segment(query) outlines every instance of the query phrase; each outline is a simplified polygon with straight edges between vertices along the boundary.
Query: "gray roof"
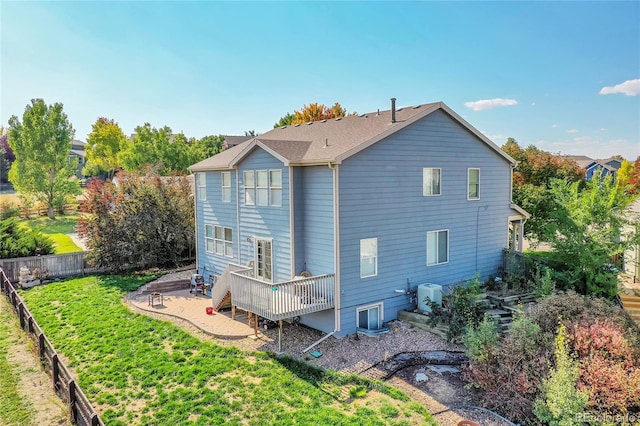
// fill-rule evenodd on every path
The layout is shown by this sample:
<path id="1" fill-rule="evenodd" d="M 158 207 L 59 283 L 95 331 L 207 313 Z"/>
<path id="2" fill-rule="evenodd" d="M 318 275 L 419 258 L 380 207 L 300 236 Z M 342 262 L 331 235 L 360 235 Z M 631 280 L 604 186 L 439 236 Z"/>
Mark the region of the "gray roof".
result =
<path id="1" fill-rule="evenodd" d="M 566 159 L 571 160 L 577 163 L 581 168 L 585 168 L 593 162 L 595 161 L 595 160 L 587 156 L 581 155 L 562 155 L 559 157 Z"/>
<path id="2" fill-rule="evenodd" d="M 442 102 L 414 106 L 396 109 L 396 121 L 392 123 L 390 110 L 350 116 L 276 128 L 191 166 L 190 170 L 194 172 L 201 171 L 231 169 L 256 147 L 261 147 L 279 159 L 286 165 L 308 165 L 334 163 L 339 164 L 347 158 L 436 111 L 440 110 L 446 113 L 486 144 L 493 149 L 506 160 L 515 165 L 516 161 L 506 154 L 501 149 Z"/>

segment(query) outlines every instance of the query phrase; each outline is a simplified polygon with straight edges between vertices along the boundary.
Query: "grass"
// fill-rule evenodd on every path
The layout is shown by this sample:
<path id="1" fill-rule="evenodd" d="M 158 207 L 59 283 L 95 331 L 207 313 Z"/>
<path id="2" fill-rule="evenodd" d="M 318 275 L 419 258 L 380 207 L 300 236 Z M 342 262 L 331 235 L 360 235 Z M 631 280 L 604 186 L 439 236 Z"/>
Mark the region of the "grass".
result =
<path id="1" fill-rule="evenodd" d="M 68 234 L 74 233 L 79 216 L 75 215 L 59 216 L 54 219 L 50 219 L 46 217 L 20 221 L 21 226 L 39 231 L 46 235 L 54 242 L 55 254 L 64 254 L 69 253 L 80 252 L 83 250 L 76 245 Z"/>
<path id="2" fill-rule="evenodd" d="M 18 378 L 14 372 L 14 368 L 8 360 L 8 349 L 13 343 L 14 338 L 11 335 L 11 328 L 18 328 L 17 322 L 15 318 L 9 310 L 8 305 L 4 300 L 4 296 L 0 295 L 3 299 L 0 303 L 0 370 L 3 374 L 0 374 L 0 424 L 8 426 L 18 426 L 32 424 L 35 418 L 33 404 L 18 391 Z"/>
<path id="3" fill-rule="evenodd" d="M 321 370 L 290 358 L 278 357 L 262 352 L 250 352 L 199 340 L 173 324 L 133 313 L 122 302 L 123 295 L 141 285 L 148 277 L 86 277 L 34 288 L 23 293 L 28 306 L 53 344 L 75 371 L 81 386 L 108 425 L 213 425 L 217 424 L 244 425 L 315 425 L 319 424 L 348 425 L 395 425 L 436 424 L 424 407 L 408 399 L 405 394 L 383 383 Z M 350 398 L 350 389 L 355 387 L 358 398 Z"/>

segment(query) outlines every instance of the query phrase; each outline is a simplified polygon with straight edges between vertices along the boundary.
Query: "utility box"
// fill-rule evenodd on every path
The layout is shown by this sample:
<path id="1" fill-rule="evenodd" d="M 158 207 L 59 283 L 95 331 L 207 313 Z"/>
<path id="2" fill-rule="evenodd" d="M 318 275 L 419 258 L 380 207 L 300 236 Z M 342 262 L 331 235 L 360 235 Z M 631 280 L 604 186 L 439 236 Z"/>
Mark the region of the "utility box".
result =
<path id="1" fill-rule="evenodd" d="M 425 299 L 428 297 L 431 301 L 435 303 L 439 306 L 442 307 L 442 295 L 443 293 L 441 285 L 433 284 L 422 284 L 417 286 L 417 302 L 419 311 L 427 313 L 431 312 L 431 307 L 429 303 L 427 303 Z"/>

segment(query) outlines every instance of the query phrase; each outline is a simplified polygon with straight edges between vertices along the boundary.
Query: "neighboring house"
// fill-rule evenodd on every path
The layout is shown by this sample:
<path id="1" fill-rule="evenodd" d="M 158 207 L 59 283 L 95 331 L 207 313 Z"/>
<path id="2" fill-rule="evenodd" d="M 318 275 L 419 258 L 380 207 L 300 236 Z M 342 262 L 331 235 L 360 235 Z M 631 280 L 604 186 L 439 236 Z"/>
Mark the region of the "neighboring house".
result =
<path id="1" fill-rule="evenodd" d="M 229 135 L 224 135 L 224 139 L 222 145 L 225 150 L 231 148 L 249 140 L 253 138 L 253 136 L 243 135 L 245 136 Z"/>
<path id="2" fill-rule="evenodd" d="M 626 274 L 633 278 L 633 283 L 640 282 L 640 245 L 630 247 L 624 254 L 623 261 L 623 269 Z M 640 233 L 640 199 L 637 199 L 631 206 L 630 210 L 631 212 L 632 223 L 625 231 L 637 234 Z"/>
<path id="3" fill-rule="evenodd" d="M 78 160 L 76 175 L 79 179 L 85 178 L 83 173 L 82 170 L 85 164 L 86 159 L 85 156 L 85 148 L 86 142 L 79 140 L 72 140 L 72 146 L 69 155 L 69 161 L 73 161 L 74 159 Z"/>
<path id="4" fill-rule="evenodd" d="M 214 307 L 230 297 L 233 305 L 274 321 L 296 317 L 311 327 L 340 336 L 383 329 L 383 323 L 396 318 L 398 310 L 409 308 L 415 303 L 408 291 L 428 282 L 448 286 L 475 277 L 485 279 L 499 271 L 505 246 L 522 246 L 522 226 L 528 214 L 511 201 L 513 159 L 443 103 L 434 103 L 391 110 L 276 128 L 196 164 L 189 169 L 196 174 L 197 269 L 207 280 L 216 281 L 213 289 Z"/>
<path id="5" fill-rule="evenodd" d="M 563 158 L 575 161 L 579 166 L 585 170 L 585 180 L 590 180 L 595 172 L 598 170 L 602 170 L 602 178 L 610 174 L 612 175 L 614 180 L 617 176 L 617 171 L 621 166 L 622 160 L 613 157 L 603 160 L 595 160 L 589 157 L 580 155 L 562 155 Z"/>

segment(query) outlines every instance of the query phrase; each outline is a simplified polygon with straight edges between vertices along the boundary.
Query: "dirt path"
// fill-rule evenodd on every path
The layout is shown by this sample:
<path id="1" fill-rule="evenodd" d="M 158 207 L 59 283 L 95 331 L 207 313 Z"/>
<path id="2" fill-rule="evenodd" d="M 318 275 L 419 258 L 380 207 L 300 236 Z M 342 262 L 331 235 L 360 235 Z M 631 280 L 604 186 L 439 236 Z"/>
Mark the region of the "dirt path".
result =
<path id="1" fill-rule="evenodd" d="M 31 425 L 46 426 L 66 426 L 72 424 L 68 421 L 69 415 L 67 409 L 54 392 L 50 377 L 44 372 L 33 350 L 33 343 L 21 329 L 10 305 L 2 294 L 0 297 L 0 318 L 9 335 L 10 343 L 6 356 L 14 376 L 19 377 L 18 392 L 29 401 L 29 407 L 33 414 Z"/>

